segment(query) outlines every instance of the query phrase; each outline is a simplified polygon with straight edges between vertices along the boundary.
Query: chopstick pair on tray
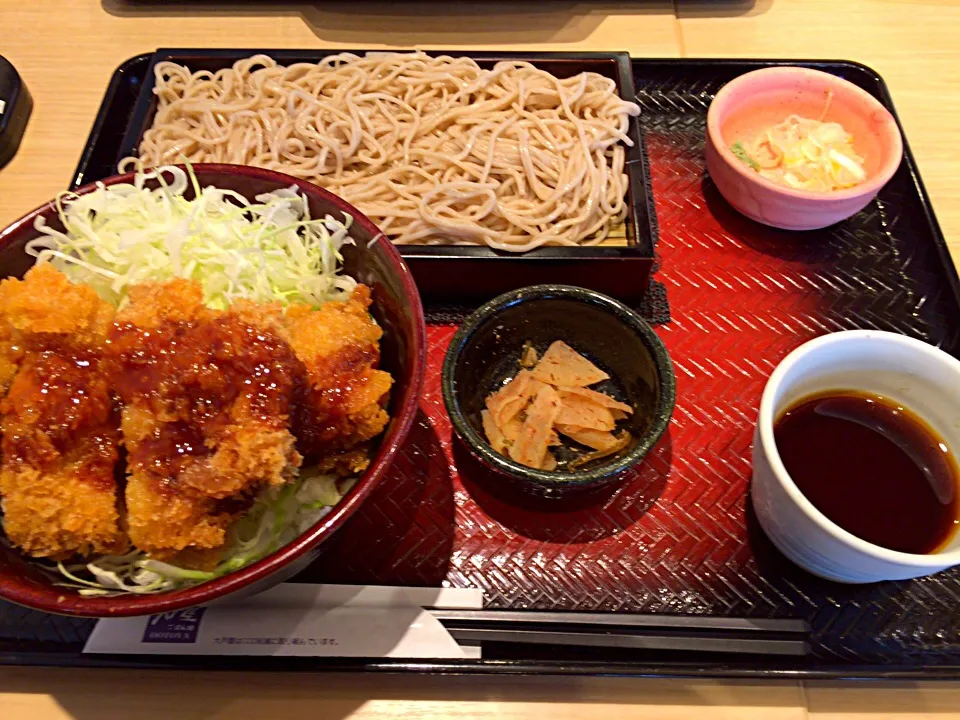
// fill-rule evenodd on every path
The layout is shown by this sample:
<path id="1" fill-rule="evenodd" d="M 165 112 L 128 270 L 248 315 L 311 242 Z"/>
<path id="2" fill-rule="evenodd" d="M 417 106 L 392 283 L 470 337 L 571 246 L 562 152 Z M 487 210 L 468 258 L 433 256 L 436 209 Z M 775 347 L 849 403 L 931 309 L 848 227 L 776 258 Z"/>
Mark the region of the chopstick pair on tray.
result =
<path id="1" fill-rule="evenodd" d="M 460 610 L 428 609 L 445 627 L 454 639 L 461 643 L 493 642 L 500 643 L 569 646 L 645 650 L 708 652 L 790 656 L 801 656 L 809 653 L 808 628 L 804 621 L 792 619 L 756 619 L 604 613 L 489 610 Z"/>

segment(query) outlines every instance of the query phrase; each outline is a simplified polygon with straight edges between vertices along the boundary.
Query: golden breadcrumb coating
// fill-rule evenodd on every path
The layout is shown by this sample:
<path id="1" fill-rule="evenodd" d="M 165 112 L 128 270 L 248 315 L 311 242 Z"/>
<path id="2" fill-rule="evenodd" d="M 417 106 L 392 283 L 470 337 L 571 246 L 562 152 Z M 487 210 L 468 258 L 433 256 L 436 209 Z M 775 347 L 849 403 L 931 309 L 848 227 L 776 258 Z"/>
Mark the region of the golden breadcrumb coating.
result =
<path id="1" fill-rule="evenodd" d="M 15 332 L 21 334 L 29 346 L 31 339 L 41 339 L 47 335 L 69 335 L 80 345 L 101 346 L 113 319 L 114 309 L 100 298 L 92 288 L 71 283 L 65 275 L 48 264 L 41 264 L 30 269 L 22 280 L 9 278 L 0 283 L 0 313 Z"/>
<path id="2" fill-rule="evenodd" d="M 269 328 L 279 325 L 280 309 L 239 303 L 240 312 L 206 309 L 198 285 L 179 280 L 142 286 L 131 291 L 131 303 L 117 314 L 108 349 L 114 387 L 124 404 L 122 432 L 128 454 L 127 515 L 130 538 L 135 546 L 161 558 L 187 550 L 217 549 L 224 544 L 228 527 L 247 509 L 255 494 L 268 485 L 280 485 L 291 479 L 302 461 L 289 428 L 293 402 L 303 379 L 303 368 L 287 344 Z"/>
<path id="3" fill-rule="evenodd" d="M 316 310 L 304 305 L 292 305 L 285 312 L 291 347 L 307 369 L 308 387 L 295 427 L 301 452 L 312 458 L 320 458 L 333 452 L 349 449 L 380 434 L 390 419 L 385 407 L 393 380 L 390 374 L 377 368 L 380 358 L 379 341 L 383 333 L 370 314 L 371 296 L 368 286 L 358 285 L 349 300 L 328 302 Z"/>
<path id="4" fill-rule="evenodd" d="M 10 541 L 35 557 L 66 558 L 75 554 L 121 552 L 127 545 L 121 528 L 114 471 L 118 456 L 117 417 L 101 362 L 101 352 L 114 311 L 90 288 L 71 284 L 60 272 L 45 264 L 29 270 L 24 280 L 8 279 L 0 283 L 0 318 L 20 357 L 6 397 L 0 405 L 3 434 L 0 485 L 3 507 L 3 527 Z"/>
<path id="5" fill-rule="evenodd" d="M 214 568 L 231 527 L 263 489 L 291 481 L 308 453 L 321 472 L 346 476 L 360 474 L 370 462 L 369 440 L 382 432 L 390 418 L 385 409 L 393 379 L 379 368 L 381 330 L 370 314 L 371 290 L 360 284 L 348 300 L 328 302 L 320 308 L 236 300 L 225 312 L 205 307 L 200 285 L 183 279 L 130 287 L 128 304 L 117 313 L 89 287 L 75 285 L 48 264 L 31 269 L 23 279 L 0 282 L 0 385 L 3 456 L 0 477 L 4 530 L 11 541 L 30 555 L 58 559 L 124 552 L 131 544 L 155 557 L 189 567 Z M 116 476 L 121 445 L 126 451 L 126 486 L 119 493 Z"/>

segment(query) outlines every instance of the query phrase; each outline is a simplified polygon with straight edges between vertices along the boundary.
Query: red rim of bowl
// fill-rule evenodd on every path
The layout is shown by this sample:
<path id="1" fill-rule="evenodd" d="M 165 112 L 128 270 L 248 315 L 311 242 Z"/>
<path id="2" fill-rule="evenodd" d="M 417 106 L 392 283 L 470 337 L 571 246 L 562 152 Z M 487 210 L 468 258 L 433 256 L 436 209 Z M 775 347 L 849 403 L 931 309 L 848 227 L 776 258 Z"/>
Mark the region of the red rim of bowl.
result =
<path id="1" fill-rule="evenodd" d="M 707 116 L 707 131 L 711 142 L 725 162 L 730 166 L 744 179 L 793 198 L 820 202 L 829 201 L 842 201 L 875 194 L 891 179 L 901 164 L 903 153 L 902 135 L 896 120 L 892 113 L 870 94 L 852 83 L 827 72 L 795 66 L 775 66 L 751 71 L 735 78 L 722 87 L 709 106 Z M 776 183 L 748 169 L 724 143 L 718 116 L 728 97 L 736 88 L 760 74 L 800 74 L 815 77 L 830 84 L 846 87 L 860 99 L 869 112 L 878 112 L 884 119 L 883 127 L 891 152 L 890 159 L 878 169 L 874 176 L 865 182 L 843 190 L 822 192 L 794 189 Z"/>
<path id="2" fill-rule="evenodd" d="M 249 566 L 193 587 L 152 595 L 122 595 L 110 597 L 87 597 L 60 592 L 55 585 L 34 590 L 0 575 L 0 598 L 51 613 L 87 617 L 120 617 L 155 614 L 208 603 L 261 581 L 289 564 L 324 541 L 349 518 L 378 484 L 407 435 L 416 414 L 425 368 L 426 334 L 420 296 L 408 267 L 393 244 L 385 241 L 388 263 L 401 279 L 404 292 L 417 319 L 417 337 L 413 338 L 415 356 L 411 382 L 394 417 L 394 422 L 381 443 L 369 469 L 339 504 L 316 524 L 288 545 Z M 309 182 L 270 170 L 230 164 L 196 164 L 193 171 L 240 175 L 296 186 L 307 195 L 322 195 L 341 210 L 352 216 L 354 224 L 362 227 L 374 237 L 382 234 L 373 222 L 343 199 Z M 33 227 L 35 217 L 55 209 L 55 201 L 50 201 L 19 219 L 0 232 L 0 246 L 5 245 L 11 235 Z M 132 181 L 135 174 L 131 172 L 99 181 L 106 186 Z M 76 195 L 89 193 L 98 187 L 96 181 L 75 190 Z"/>

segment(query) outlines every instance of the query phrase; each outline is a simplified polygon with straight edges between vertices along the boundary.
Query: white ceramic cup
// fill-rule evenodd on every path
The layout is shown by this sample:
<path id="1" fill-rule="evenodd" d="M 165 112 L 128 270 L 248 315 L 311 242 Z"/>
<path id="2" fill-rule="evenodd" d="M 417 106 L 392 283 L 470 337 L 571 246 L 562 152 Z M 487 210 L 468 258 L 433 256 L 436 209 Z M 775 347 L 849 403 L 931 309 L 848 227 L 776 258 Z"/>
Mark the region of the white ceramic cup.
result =
<path id="1" fill-rule="evenodd" d="M 774 440 L 774 422 L 786 409 L 805 396 L 829 390 L 854 390 L 879 393 L 916 412 L 939 434 L 955 457 L 960 448 L 960 361 L 926 343 L 893 333 L 861 330 L 829 334 L 802 345 L 787 356 L 774 371 L 764 389 L 754 441 L 751 498 L 762 528 L 779 550 L 798 565 L 823 578 L 846 583 L 863 583 L 923 576 L 960 564 L 960 533 L 956 533 L 948 546 L 933 554 L 913 554 L 889 550 L 856 537 L 827 518 L 800 492 L 783 465 Z"/>

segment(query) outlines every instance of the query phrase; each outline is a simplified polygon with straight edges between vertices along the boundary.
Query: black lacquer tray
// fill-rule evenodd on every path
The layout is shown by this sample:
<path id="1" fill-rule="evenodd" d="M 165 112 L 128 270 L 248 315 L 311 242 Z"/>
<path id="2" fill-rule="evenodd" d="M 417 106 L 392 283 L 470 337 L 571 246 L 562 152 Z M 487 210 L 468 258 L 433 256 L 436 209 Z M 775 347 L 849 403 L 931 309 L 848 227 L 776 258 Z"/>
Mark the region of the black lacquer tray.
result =
<path id="1" fill-rule="evenodd" d="M 481 587 L 489 609 L 649 613 L 654 616 L 801 620 L 808 628 L 809 653 L 797 657 L 695 651 L 619 650 L 492 644 L 484 647 L 484 659 L 454 662 L 83 656 L 79 652 L 94 623 L 0 605 L 0 662 L 73 665 L 231 667 L 282 669 L 346 669 L 426 672 L 565 673 L 750 677 L 960 678 L 960 570 L 909 581 L 850 587 L 818 580 L 784 560 L 761 533 L 748 502 L 751 437 L 762 387 L 773 367 L 793 348 L 816 335 L 843 329 L 876 328 L 918 337 L 956 355 L 960 349 L 960 308 L 957 275 L 908 148 L 898 174 L 867 209 L 848 221 L 822 231 L 798 234 L 775 231 L 742 218 L 726 205 L 706 175 L 702 154 L 706 109 L 719 87 L 740 73 L 781 62 L 737 60 L 633 60 L 633 77 L 660 230 L 656 279 L 668 288 L 672 320 L 657 328 L 676 364 L 678 397 L 671 429 L 646 462 L 612 496 L 565 511 L 511 504 L 488 493 L 454 445 L 439 393 L 439 365 L 455 326 L 433 324 L 427 332 L 431 350 L 419 421 L 390 476 L 299 579 L 304 581 Z M 111 173 L 152 57 L 146 54 L 123 65 L 114 76 L 74 181 L 86 182 Z M 882 78 L 855 62 L 792 62 L 835 73 L 859 85 L 893 109 Z"/>

